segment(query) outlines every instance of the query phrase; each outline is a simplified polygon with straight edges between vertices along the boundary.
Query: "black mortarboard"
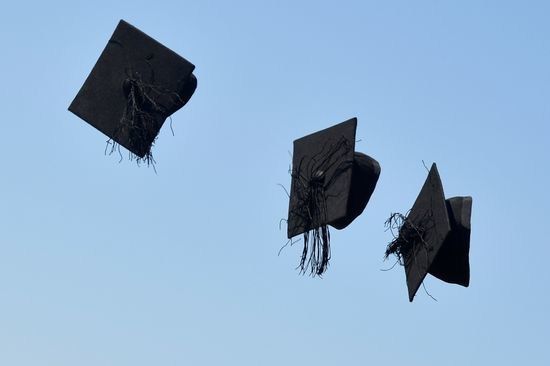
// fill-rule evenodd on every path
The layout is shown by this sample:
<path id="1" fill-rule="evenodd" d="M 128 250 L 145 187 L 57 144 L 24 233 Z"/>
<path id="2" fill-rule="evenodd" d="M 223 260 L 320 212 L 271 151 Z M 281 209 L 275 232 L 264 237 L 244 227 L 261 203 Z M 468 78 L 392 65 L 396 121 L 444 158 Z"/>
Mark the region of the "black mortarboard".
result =
<path id="1" fill-rule="evenodd" d="M 197 81 L 192 73 L 195 66 L 174 52 L 123 20 L 121 20 L 87 79 L 71 104 L 69 110 L 108 136 L 113 141 L 112 152 L 117 143 L 121 145 L 148 163 L 153 162 L 150 149 L 164 122 L 168 117 L 186 104 L 196 89 Z"/>
<path id="2" fill-rule="evenodd" d="M 330 256 L 330 236 L 327 224 L 339 229 L 344 228 L 363 212 L 375 188 L 380 172 L 380 166 L 377 161 L 364 154 L 354 152 L 357 118 L 344 122 L 294 141 L 294 146 L 291 189 L 289 204 L 288 225 L 288 239 L 303 233 L 304 246 L 300 266 L 302 273 L 306 272 L 306 268 L 310 266 L 312 275 L 321 275 L 326 269 Z"/>
<path id="3" fill-rule="evenodd" d="M 409 298 L 411 302 L 428 272 L 443 281 L 459 284 L 467 287 L 469 283 L 469 252 L 470 222 L 472 197 L 456 197 L 445 200 L 442 184 L 436 164 L 433 164 L 426 180 L 415 202 L 408 215 L 392 214 L 387 223 L 392 228 L 398 228 L 398 236 L 387 246 L 386 257 L 392 254 L 396 255 L 405 268 Z"/>

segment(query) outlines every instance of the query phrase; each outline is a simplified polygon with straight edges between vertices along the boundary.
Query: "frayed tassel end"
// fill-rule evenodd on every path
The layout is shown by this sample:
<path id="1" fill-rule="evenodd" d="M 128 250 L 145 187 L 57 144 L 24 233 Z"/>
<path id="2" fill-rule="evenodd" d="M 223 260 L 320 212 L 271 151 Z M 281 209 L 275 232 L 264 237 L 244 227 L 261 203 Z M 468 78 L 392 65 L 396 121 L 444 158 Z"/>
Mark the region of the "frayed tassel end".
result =
<path id="1" fill-rule="evenodd" d="M 145 165 L 150 166 L 156 171 L 155 165 L 156 161 L 153 156 L 152 151 L 152 144 L 148 150 L 143 157 L 141 157 L 130 151 L 128 151 L 128 160 L 132 161 L 136 161 L 138 166 Z M 122 153 L 120 149 L 121 145 L 116 142 L 112 139 L 106 140 L 105 155 L 111 155 L 117 151 L 120 157 L 119 163 L 123 161 L 123 157 Z"/>
<path id="2" fill-rule="evenodd" d="M 310 276 L 320 276 L 327 270 L 331 254 L 330 253 L 330 233 L 327 225 L 324 225 L 315 229 L 305 232 L 303 236 L 304 244 L 303 250 L 299 267 L 301 274 L 305 274 L 309 271 Z"/>

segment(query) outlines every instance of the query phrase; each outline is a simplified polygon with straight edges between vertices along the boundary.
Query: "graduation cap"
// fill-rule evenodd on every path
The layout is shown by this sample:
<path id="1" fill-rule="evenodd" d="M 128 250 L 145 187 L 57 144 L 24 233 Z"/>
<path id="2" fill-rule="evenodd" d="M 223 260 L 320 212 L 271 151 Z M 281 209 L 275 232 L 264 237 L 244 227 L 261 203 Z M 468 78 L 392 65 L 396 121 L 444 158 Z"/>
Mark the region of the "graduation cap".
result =
<path id="1" fill-rule="evenodd" d="M 469 262 L 470 233 L 471 229 L 470 223 L 472 202 L 472 197 L 456 197 L 445 199 L 441 181 L 435 162 L 431 168 L 427 178 L 413 206 L 407 216 L 393 213 L 386 223 L 392 230 L 397 228 L 398 234 L 388 246 L 385 255 L 387 257 L 392 254 L 396 255 L 399 261 L 405 268 L 409 299 L 411 303 L 417 291 L 428 273 L 446 282 L 457 284 L 468 287 L 470 279 Z"/>
<path id="2" fill-rule="evenodd" d="M 185 59 L 128 23 L 121 19 L 113 34 L 88 77 L 69 107 L 69 110 L 109 137 L 108 144 L 112 144 L 111 153 L 120 145 L 129 150 L 131 159 L 135 153 L 138 162 L 144 160 L 149 164 L 154 162 L 151 153 L 151 147 L 165 121 L 168 117 L 186 104 L 196 89 L 197 81 L 192 73 L 195 66 Z"/>
<path id="3" fill-rule="evenodd" d="M 357 119 L 353 118 L 337 125 L 301 138 L 294 141 L 293 165 L 288 217 L 288 239 L 303 233 L 304 246 L 300 263 L 301 272 L 305 273 L 309 266 L 311 275 L 320 275 L 325 272 L 330 258 L 330 236 L 328 225 L 338 229 L 344 229 L 358 216 L 363 212 L 375 188 L 380 172 L 380 166 L 377 161 L 366 155 L 354 151 Z"/>

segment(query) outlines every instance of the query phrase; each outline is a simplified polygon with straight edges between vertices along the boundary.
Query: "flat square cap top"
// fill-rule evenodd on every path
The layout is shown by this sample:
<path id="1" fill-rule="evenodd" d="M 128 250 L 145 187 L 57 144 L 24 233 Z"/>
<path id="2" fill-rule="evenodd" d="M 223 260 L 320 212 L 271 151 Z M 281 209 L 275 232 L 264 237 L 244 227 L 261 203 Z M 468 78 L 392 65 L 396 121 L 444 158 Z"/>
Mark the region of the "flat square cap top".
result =
<path id="1" fill-rule="evenodd" d="M 413 242 L 411 250 L 407 251 L 404 257 L 404 261 L 409 298 L 411 302 L 424 279 L 428 271 L 437 254 L 451 230 L 442 184 L 437 168 L 436 164 L 433 164 L 426 180 L 407 218 L 407 222 L 413 227 L 412 231 L 419 231 L 421 239 L 416 238 Z M 409 226 L 409 234 L 411 230 Z"/>
<path id="2" fill-rule="evenodd" d="M 354 118 L 344 122 L 301 138 L 294 141 L 294 145 L 291 188 L 289 204 L 288 233 L 288 239 L 322 225 L 329 224 L 346 216 L 352 176 L 357 119 Z"/>
<path id="3" fill-rule="evenodd" d="M 132 137 L 127 131 L 121 131 L 121 125 L 130 101 L 134 103 L 135 115 L 148 109 L 153 126 L 146 139 L 149 148 L 166 118 L 184 105 L 186 101 L 182 91 L 189 91 L 189 83 L 195 82 L 191 94 L 196 86 L 196 80 L 192 74 L 194 65 L 125 21 L 121 20 L 85 82 L 70 106 L 69 110 L 124 147 L 141 157 L 146 153 L 143 146 L 137 146 L 131 141 Z M 133 92 L 133 85 L 141 91 L 140 96 Z"/>

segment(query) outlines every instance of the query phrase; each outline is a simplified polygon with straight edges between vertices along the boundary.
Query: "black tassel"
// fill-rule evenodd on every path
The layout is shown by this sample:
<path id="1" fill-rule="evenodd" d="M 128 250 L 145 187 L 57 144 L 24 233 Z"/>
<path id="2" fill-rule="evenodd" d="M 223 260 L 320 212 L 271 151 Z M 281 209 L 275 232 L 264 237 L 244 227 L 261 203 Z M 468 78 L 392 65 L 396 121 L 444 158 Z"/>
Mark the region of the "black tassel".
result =
<path id="1" fill-rule="evenodd" d="M 326 271 L 330 258 L 330 233 L 327 224 L 317 226 L 315 223 L 326 222 L 326 200 L 324 193 L 323 180 L 311 180 L 305 204 L 307 215 L 306 219 L 314 228 L 308 231 L 304 232 L 303 237 L 304 245 L 299 268 L 302 274 L 306 273 L 309 267 L 311 276 L 321 275 Z"/>
<path id="2" fill-rule="evenodd" d="M 414 253 L 415 249 L 418 245 L 428 246 L 424 239 L 425 230 L 424 226 L 415 226 L 408 218 L 408 217 L 400 213 L 392 213 L 385 223 L 385 225 L 391 232 L 393 236 L 393 240 L 387 246 L 384 256 L 386 260 L 390 255 L 396 255 L 399 265 L 405 265 L 405 261 L 409 259 L 411 253 Z"/>
<path id="3" fill-rule="evenodd" d="M 116 151 L 120 151 L 119 145 L 115 142 L 118 137 L 127 136 L 129 145 L 133 150 L 138 152 L 139 155 L 129 152 L 129 160 L 136 160 L 137 164 L 145 163 L 154 168 L 155 162 L 151 149 L 159 131 L 167 115 L 167 108 L 158 102 L 162 98 L 168 101 L 171 105 L 184 103 L 177 93 L 165 90 L 161 87 L 155 85 L 144 81 L 139 73 L 135 72 L 127 72 L 128 76 L 124 82 L 122 87 L 127 99 L 127 103 L 125 109 L 118 126 L 113 135 L 114 137 L 107 142 L 107 149 L 110 145 L 110 154 Z"/>

